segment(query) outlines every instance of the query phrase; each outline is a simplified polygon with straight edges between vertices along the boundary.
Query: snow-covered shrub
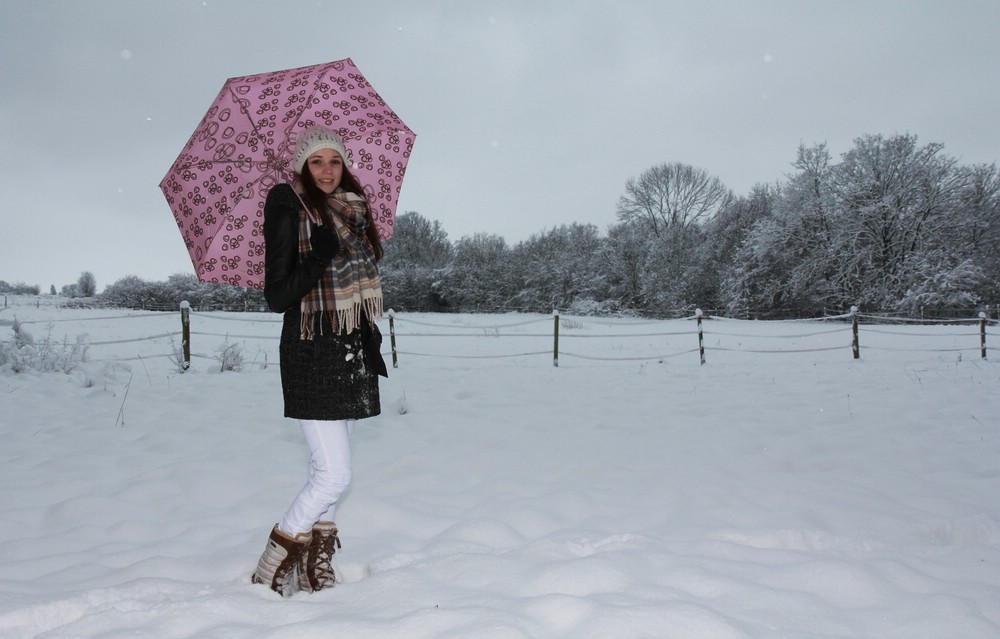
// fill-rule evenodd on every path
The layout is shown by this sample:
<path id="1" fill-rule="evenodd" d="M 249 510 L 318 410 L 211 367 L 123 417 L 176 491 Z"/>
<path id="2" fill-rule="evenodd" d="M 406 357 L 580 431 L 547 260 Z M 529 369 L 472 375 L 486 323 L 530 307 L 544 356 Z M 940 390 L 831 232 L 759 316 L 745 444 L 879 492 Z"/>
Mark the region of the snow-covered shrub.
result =
<path id="1" fill-rule="evenodd" d="M 74 343 L 65 338 L 61 342 L 51 339 L 51 326 L 46 337 L 38 341 L 26 330 L 20 322 L 15 321 L 13 327 L 14 335 L 11 341 L 0 341 L 0 370 L 8 369 L 15 373 L 21 373 L 31 370 L 42 372 L 55 372 L 70 373 L 85 361 L 89 346 L 86 340 L 86 335 L 78 336 Z"/>
<path id="2" fill-rule="evenodd" d="M 618 316 L 622 314 L 622 309 L 617 300 L 597 300 L 590 298 L 576 298 L 565 310 L 568 314 L 584 316 Z"/>
<path id="3" fill-rule="evenodd" d="M 215 359 L 220 363 L 222 372 L 227 371 L 239 372 L 242 368 L 244 363 L 244 355 L 242 346 L 238 343 L 230 343 L 228 339 L 216 349 L 216 354 Z"/>
<path id="4" fill-rule="evenodd" d="M 979 301 L 975 291 L 985 277 L 983 270 L 970 259 L 959 259 L 942 251 L 934 251 L 929 253 L 915 256 L 907 262 L 904 276 L 911 283 L 902 298 L 897 304 L 898 308 L 916 314 L 924 310 L 934 311 L 971 308 Z"/>

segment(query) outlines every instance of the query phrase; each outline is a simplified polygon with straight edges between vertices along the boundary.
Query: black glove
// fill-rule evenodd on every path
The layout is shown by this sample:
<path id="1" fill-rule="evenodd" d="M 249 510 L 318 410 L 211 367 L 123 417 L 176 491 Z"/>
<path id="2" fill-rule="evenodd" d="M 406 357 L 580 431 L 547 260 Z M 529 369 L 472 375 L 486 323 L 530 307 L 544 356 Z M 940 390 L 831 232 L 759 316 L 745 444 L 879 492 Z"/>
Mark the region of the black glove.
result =
<path id="1" fill-rule="evenodd" d="M 310 245 L 313 254 L 324 261 L 329 261 L 336 255 L 339 249 L 339 238 L 327 227 L 310 224 Z"/>

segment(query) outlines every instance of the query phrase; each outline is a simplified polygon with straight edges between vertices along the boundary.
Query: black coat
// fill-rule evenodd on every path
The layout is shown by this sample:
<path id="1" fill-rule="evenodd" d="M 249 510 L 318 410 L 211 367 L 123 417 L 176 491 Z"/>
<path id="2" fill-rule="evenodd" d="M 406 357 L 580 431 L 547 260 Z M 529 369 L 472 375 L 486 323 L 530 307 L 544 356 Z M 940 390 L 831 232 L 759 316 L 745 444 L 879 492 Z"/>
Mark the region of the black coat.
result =
<path id="1" fill-rule="evenodd" d="M 315 420 L 358 419 L 378 415 L 380 411 L 378 374 L 386 375 L 386 368 L 379 351 L 381 336 L 376 327 L 363 317 L 360 328 L 348 334 L 334 334 L 328 327 L 319 327 L 313 340 L 300 339 L 300 301 L 315 285 L 326 269 L 328 261 L 311 254 L 303 259 L 299 254 L 299 212 L 302 206 L 290 185 L 280 184 L 271 189 L 266 200 L 264 214 L 265 260 L 265 298 L 271 311 L 284 313 L 279 352 L 285 417 Z"/>

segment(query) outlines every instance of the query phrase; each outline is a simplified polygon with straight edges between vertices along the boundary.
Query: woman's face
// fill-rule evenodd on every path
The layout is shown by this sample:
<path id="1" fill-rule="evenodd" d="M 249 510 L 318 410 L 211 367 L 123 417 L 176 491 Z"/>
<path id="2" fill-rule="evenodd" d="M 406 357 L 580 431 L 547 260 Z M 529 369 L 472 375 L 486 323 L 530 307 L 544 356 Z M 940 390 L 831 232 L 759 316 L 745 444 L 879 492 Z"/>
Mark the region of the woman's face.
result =
<path id="1" fill-rule="evenodd" d="M 327 148 L 318 150 L 307 158 L 306 165 L 315 183 L 324 193 L 329 194 L 333 193 L 341 182 L 344 168 L 343 160 L 337 151 Z"/>

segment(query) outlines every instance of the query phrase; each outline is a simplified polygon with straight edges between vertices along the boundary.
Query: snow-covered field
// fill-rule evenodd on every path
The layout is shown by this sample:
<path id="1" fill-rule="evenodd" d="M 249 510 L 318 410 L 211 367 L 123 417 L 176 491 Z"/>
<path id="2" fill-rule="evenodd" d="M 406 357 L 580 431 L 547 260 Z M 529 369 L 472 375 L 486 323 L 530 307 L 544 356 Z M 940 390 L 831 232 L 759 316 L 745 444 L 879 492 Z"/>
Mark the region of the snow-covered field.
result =
<path id="1" fill-rule="evenodd" d="M 168 357 L 170 340 L 131 341 L 180 330 L 179 315 L 41 307 L 0 310 L 0 323 L 19 318 L 36 338 L 89 335 L 91 361 L 72 374 L 0 372 L 0 637 L 99 638 L 548 638 L 997 638 L 1000 627 L 1000 368 L 979 356 L 977 328 L 949 326 L 862 327 L 862 359 L 851 359 L 849 324 L 705 321 L 706 366 L 699 365 L 693 321 L 650 323 L 562 318 L 559 368 L 552 367 L 552 319 L 539 316 L 406 315 L 398 318 L 400 361 L 383 385 L 383 414 L 356 429 L 354 483 L 338 514 L 344 549 L 336 555 L 343 582 L 331 590 L 284 600 L 248 580 L 269 530 L 303 482 L 306 451 L 296 424 L 281 417 L 276 315 L 194 314 L 193 367 L 182 375 Z M 244 347 L 244 370 L 221 373 L 213 355 L 226 337 Z M 990 328 L 993 360 L 999 335 Z"/>

